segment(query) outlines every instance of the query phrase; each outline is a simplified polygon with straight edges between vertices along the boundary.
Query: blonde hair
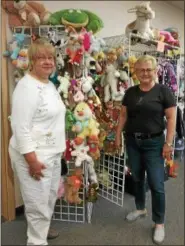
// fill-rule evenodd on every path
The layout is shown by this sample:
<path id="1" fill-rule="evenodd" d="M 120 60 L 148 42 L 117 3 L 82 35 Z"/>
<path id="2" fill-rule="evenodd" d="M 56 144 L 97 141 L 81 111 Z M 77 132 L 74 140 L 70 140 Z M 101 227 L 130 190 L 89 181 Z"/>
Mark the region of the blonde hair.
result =
<path id="1" fill-rule="evenodd" d="M 49 43 L 47 39 L 43 38 L 40 38 L 31 43 L 30 47 L 29 45 L 28 54 L 29 64 L 29 68 L 32 69 L 34 60 L 38 58 L 37 57 L 42 50 L 43 50 L 45 54 L 49 54 L 53 57 L 56 64 L 56 50 L 54 46 L 53 48 L 53 45 Z"/>
<path id="2" fill-rule="evenodd" d="M 137 64 L 145 62 L 151 61 L 153 68 L 153 69 L 157 68 L 157 63 L 156 59 L 152 56 L 148 55 L 144 55 L 140 56 L 137 60 L 134 65 L 135 65 L 135 68 Z"/>

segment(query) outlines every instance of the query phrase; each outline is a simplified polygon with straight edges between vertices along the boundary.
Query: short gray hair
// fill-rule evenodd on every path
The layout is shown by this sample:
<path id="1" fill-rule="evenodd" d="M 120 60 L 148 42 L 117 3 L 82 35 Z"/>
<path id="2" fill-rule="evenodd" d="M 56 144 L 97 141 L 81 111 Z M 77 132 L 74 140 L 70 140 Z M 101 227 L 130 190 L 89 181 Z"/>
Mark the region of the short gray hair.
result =
<path id="1" fill-rule="evenodd" d="M 148 62 L 146 61 L 151 61 L 152 65 L 154 69 L 157 68 L 157 62 L 155 58 L 155 57 L 148 55 L 144 55 L 140 56 L 137 60 L 134 65 L 135 66 L 139 63 Z"/>

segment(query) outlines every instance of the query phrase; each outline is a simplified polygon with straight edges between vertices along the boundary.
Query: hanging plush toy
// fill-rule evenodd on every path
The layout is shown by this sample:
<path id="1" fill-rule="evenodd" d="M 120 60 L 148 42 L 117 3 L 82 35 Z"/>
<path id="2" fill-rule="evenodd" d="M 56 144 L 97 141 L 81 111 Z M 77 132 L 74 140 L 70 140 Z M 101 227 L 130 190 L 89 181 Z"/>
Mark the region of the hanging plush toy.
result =
<path id="1" fill-rule="evenodd" d="M 62 93 L 62 95 L 64 99 L 65 104 L 68 105 L 68 100 L 67 102 L 68 96 L 68 90 L 70 86 L 69 74 L 66 72 L 65 71 L 64 77 L 60 76 L 57 77 L 57 79 L 60 83 L 60 84 L 57 90 L 58 90 L 59 93 Z"/>
<path id="2" fill-rule="evenodd" d="M 8 43 L 8 50 L 3 53 L 3 55 L 8 57 L 9 56 L 12 60 L 16 60 L 20 51 L 23 47 L 24 42 L 25 38 L 25 34 L 21 33 L 19 33 L 14 35 L 12 40 Z"/>
<path id="3" fill-rule="evenodd" d="M 75 125 L 73 126 L 72 130 L 77 133 L 77 137 L 76 144 L 78 141 L 80 145 L 87 137 L 91 139 L 92 138 L 98 140 L 99 129 L 99 125 L 98 123 L 93 116 L 92 112 L 90 108 L 87 103 L 83 102 L 79 102 L 81 103 L 78 103 L 76 107 L 75 106 L 74 114 L 76 121 Z"/>
<path id="4" fill-rule="evenodd" d="M 80 167 L 84 161 L 88 160 L 90 157 L 87 153 L 89 151 L 89 147 L 85 145 L 85 142 L 82 142 L 80 145 L 77 140 L 73 140 L 75 141 L 72 141 L 72 144 L 74 149 L 71 153 L 71 156 L 76 157 L 75 161 L 75 165 L 76 167 Z"/>
<path id="5" fill-rule="evenodd" d="M 65 118 L 65 122 L 66 130 L 69 131 L 73 128 L 72 127 L 75 123 L 75 118 L 73 114 L 73 112 L 68 109 L 67 108 Z"/>
<path id="6" fill-rule="evenodd" d="M 75 172 L 70 176 L 67 177 L 64 184 L 65 191 L 64 196 L 64 200 L 69 203 L 75 204 L 79 204 L 82 203 L 82 199 L 79 196 L 79 190 L 82 186 L 83 182 L 83 172 L 81 168 L 77 168 L 73 171 Z"/>
<path id="7" fill-rule="evenodd" d="M 28 50 L 24 48 L 25 49 L 22 49 L 19 51 L 19 55 L 18 53 L 17 59 L 13 60 L 12 63 L 15 67 L 16 68 L 24 71 L 28 70 L 29 63 L 28 56 Z"/>
<path id="8" fill-rule="evenodd" d="M 120 77 L 120 73 L 118 72 L 113 64 L 107 64 L 106 69 L 106 71 L 104 75 L 102 76 L 101 81 L 101 85 L 104 89 L 104 102 L 106 103 L 111 100 L 114 101 L 122 101 L 123 97 L 125 93 L 125 91 L 123 87 L 118 88 L 118 77 Z"/>

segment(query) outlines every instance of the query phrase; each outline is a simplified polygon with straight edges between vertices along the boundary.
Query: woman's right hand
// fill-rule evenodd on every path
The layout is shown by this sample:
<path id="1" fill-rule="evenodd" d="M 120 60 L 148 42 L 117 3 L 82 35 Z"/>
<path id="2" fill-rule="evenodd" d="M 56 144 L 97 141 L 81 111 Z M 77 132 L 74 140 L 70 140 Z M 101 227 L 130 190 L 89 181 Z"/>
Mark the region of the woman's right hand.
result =
<path id="1" fill-rule="evenodd" d="M 37 161 L 31 163 L 27 163 L 29 164 L 29 170 L 30 176 L 39 181 L 41 178 L 41 177 L 45 177 L 44 176 L 42 172 L 43 169 L 46 169 L 46 166 L 41 162 L 37 160 Z"/>

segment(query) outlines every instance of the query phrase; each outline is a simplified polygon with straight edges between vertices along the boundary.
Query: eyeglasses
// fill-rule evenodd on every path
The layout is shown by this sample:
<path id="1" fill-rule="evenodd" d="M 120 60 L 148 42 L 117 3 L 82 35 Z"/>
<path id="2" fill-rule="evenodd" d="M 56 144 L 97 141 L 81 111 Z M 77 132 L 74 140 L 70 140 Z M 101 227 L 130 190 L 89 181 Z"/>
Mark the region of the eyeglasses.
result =
<path id="1" fill-rule="evenodd" d="M 146 72 L 147 73 L 151 73 L 156 69 L 136 69 L 137 72 L 143 74 Z"/>
<path id="2" fill-rule="evenodd" d="M 50 61 L 54 61 L 54 57 L 52 56 L 47 57 L 43 56 L 38 56 L 35 58 L 41 62 L 48 60 Z"/>

